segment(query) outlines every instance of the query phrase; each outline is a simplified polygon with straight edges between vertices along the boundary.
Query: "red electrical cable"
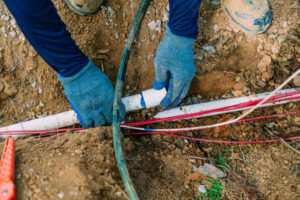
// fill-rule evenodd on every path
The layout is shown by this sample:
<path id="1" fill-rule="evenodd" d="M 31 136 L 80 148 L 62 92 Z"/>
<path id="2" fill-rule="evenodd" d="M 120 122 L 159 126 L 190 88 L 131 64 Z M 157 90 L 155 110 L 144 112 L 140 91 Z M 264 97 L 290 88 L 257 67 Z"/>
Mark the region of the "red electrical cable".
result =
<path id="1" fill-rule="evenodd" d="M 185 136 L 177 135 L 166 133 L 161 133 L 161 134 L 170 136 L 174 137 L 178 137 L 184 139 L 196 141 L 208 142 L 213 143 L 233 144 L 256 144 L 265 143 L 278 142 L 282 140 L 278 139 L 269 140 L 253 141 L 229 141 L 215 140 L 205 139 L 189 137 Z M 291 140 L 300 139 L 300 136 L 294 136 L 296 137 L 286 138 L 282 139 L 286 141 L 288 140 Z"/>
<path id="2" fill-rule="evenodd" d="M 244 103 L 226 107 L 215 109 L 205 111 L 189 114 L 171 117 L 159 119 L 153 119 L 139 122 L 135 122 L 123 124 L 121 125 L 132 126 L 138 126 L 143 125 L 156 123 L 165 121 L 169 121 L 187 118 L 190 118 L 203 115 L 206 114 L 224 111 L 228 111 L 237 109 L 246 108 L 248 107 L 257 105 L 261 100 L 254 100 L 256 101 L 252 101 Z M 300 96 L 292 97 L 283 99 L 278 99 L 280 96 L 280 98 L 290 96 L 292 96 L 296 94 L 300 94 L 300 91 L 296 91 L 292 92 L 274 96 L 266 102 L 264 104 L 277 102 L 282 101 L 291 100 L 295 100 L 300 99 Z"/>
<path id="3" fill-rule="evenodd" d="M 256 120 L 261 119 L 271 118 L 281 116 L 293 114 L 300 113 L 300 109 L 299 111 L 290 112 L 286 113 L 278 114 L 266 116 L 262 116 L 251 118 L 240 120 L 234 123 L 238 123 L 243 122 Z M 149 134 L 150 132 L 153 133 L 168 133 L 183 132 L 187 132 L 189 131 L 179 130 L 172 130 L 168 131 L 153 131 L 143 132 L 127 133 L 124 135 L 138 135 Z M 202 130 L 202 128 L 198 128 L 200 129 L 194 129 L 197 130 Z"/>

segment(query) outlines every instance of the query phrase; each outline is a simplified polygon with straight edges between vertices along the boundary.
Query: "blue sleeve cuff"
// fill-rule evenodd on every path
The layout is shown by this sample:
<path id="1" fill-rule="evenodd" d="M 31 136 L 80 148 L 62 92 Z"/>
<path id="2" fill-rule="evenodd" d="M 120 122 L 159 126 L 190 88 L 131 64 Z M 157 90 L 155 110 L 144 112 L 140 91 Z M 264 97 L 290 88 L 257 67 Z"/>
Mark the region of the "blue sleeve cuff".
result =
<path id="1" fill-rule="evenodd" d="M 201 3 L 201 0 L 169 0 L 170 8 L 169 20 L 168 25 L 173 33 L 177 35 L 178 35 L 191 38 L 196 39 L 198 35 L 198 14 Z"/>

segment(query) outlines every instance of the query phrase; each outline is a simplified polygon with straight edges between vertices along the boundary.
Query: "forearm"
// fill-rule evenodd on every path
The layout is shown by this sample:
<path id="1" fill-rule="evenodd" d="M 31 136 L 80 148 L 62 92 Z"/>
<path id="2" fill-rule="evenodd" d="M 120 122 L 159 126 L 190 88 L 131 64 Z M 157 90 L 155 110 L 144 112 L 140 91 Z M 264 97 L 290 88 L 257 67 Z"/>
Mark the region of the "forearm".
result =
<path id="1" fill-rule="evenodd" d="M 182 36 L 196 39 L 198 34 L 198 13 L 201 2 L 201 0 L 169 0 L 170 10 L 170 16 L 169 14 L 170 19 L 168 25 L 173 33 Z"/>
<path id="2" fill-rule="evenodd" d="M 88 59 L 79 49 L 71 37 L 64 24 L 58 15 L 53 3 L 49 0 L 4 0 L 7 7 L 15 18 L 20 28 L 27 39 L 39 54 L 52 68 L 63 76 L 70 76 L 81 70 L 88 63 Z"/>

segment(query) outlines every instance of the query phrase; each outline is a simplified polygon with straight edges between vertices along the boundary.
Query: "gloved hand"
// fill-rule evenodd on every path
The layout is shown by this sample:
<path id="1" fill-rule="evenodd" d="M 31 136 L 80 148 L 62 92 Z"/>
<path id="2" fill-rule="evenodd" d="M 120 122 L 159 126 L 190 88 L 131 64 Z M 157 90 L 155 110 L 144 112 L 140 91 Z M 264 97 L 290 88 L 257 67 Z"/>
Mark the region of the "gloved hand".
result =
<path id="1" fill-rule="evenodd" d="M 77 113 L 77 117 L 84 129 L 97 126 L 108 125 L 112 124 L 112 113 L 113 105 L 114 89 L 108 77 L 89 61 L 89 63 L 80 71 L 76 74 L 70 77 L 63 77 L 59 74 L 58 77 L 64 87 L 64 91 L 73 109 Z M 125 107 L 122 103 L 120 111 L 121 122 L 125 116 Z"/>
<path id="2" fill-rule="evenodd" d="M 156 56 L 154 60 L 154 65 L 156 73 L 153 88 L 158 90 L 166 86 L 167 92 L 166 96 L 161 103 L 161 107 L 164 109 L 178 105 L 186 95 L 189 89 L 191 81 L 195 75 L 196 69 L 195 71 L 194 57 L 193 46 L 195 39 L 184 37 L 177 35 L 173 34 L 168 26 L 166 28 L 166 33 L 163 40 L 157 49 Z"/>

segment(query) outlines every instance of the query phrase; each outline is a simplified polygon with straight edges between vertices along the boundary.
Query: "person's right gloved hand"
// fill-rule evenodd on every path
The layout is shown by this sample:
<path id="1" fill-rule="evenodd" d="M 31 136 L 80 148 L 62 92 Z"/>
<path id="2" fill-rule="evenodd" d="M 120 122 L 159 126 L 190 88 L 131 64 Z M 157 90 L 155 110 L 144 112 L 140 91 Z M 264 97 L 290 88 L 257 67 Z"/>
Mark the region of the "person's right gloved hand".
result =
<path id="1" fill-rule="evenodd" d="M 72 76 L 68 77 L 63 77 L 60 75 L 58 75 L 59 80 L 63 85 L 66 96 L 70 103 L 73 110 L 77 113 L 77 117 L 81 125 L 86 129 L 87 128 L 106 125 L 110 125 L 112 122 L 112 115 L 113 105 L 114 89 L 110 81 L 107 76 L 89 61 L 89 63 L 80 71 L 76 74 Z M 124 119 L 126 111 L 125 112 L 125 107 L 121 102 L 120 111 L 120 115 L 121 121 Z"/>
<path id="2" fill-rule="evenodd" d="M 153 89 L 159 90 L 166 86 L 167 92 L 166 96 L 159 105 L 164 109 L 178 105 L 187 94 L 192 80 L 194 78 L 196 71 L 194 61 L 194 57 L 193 46 L 195 39 L 181 36 L 175 34 L 171 32 L 171 30 L 167 25 L 166 29 L 166 33 L 162 41 L 157 50 L 156 55 L 154 61 L 155 73 L 156 71 L 155 80 L 153 85 Z"/>

